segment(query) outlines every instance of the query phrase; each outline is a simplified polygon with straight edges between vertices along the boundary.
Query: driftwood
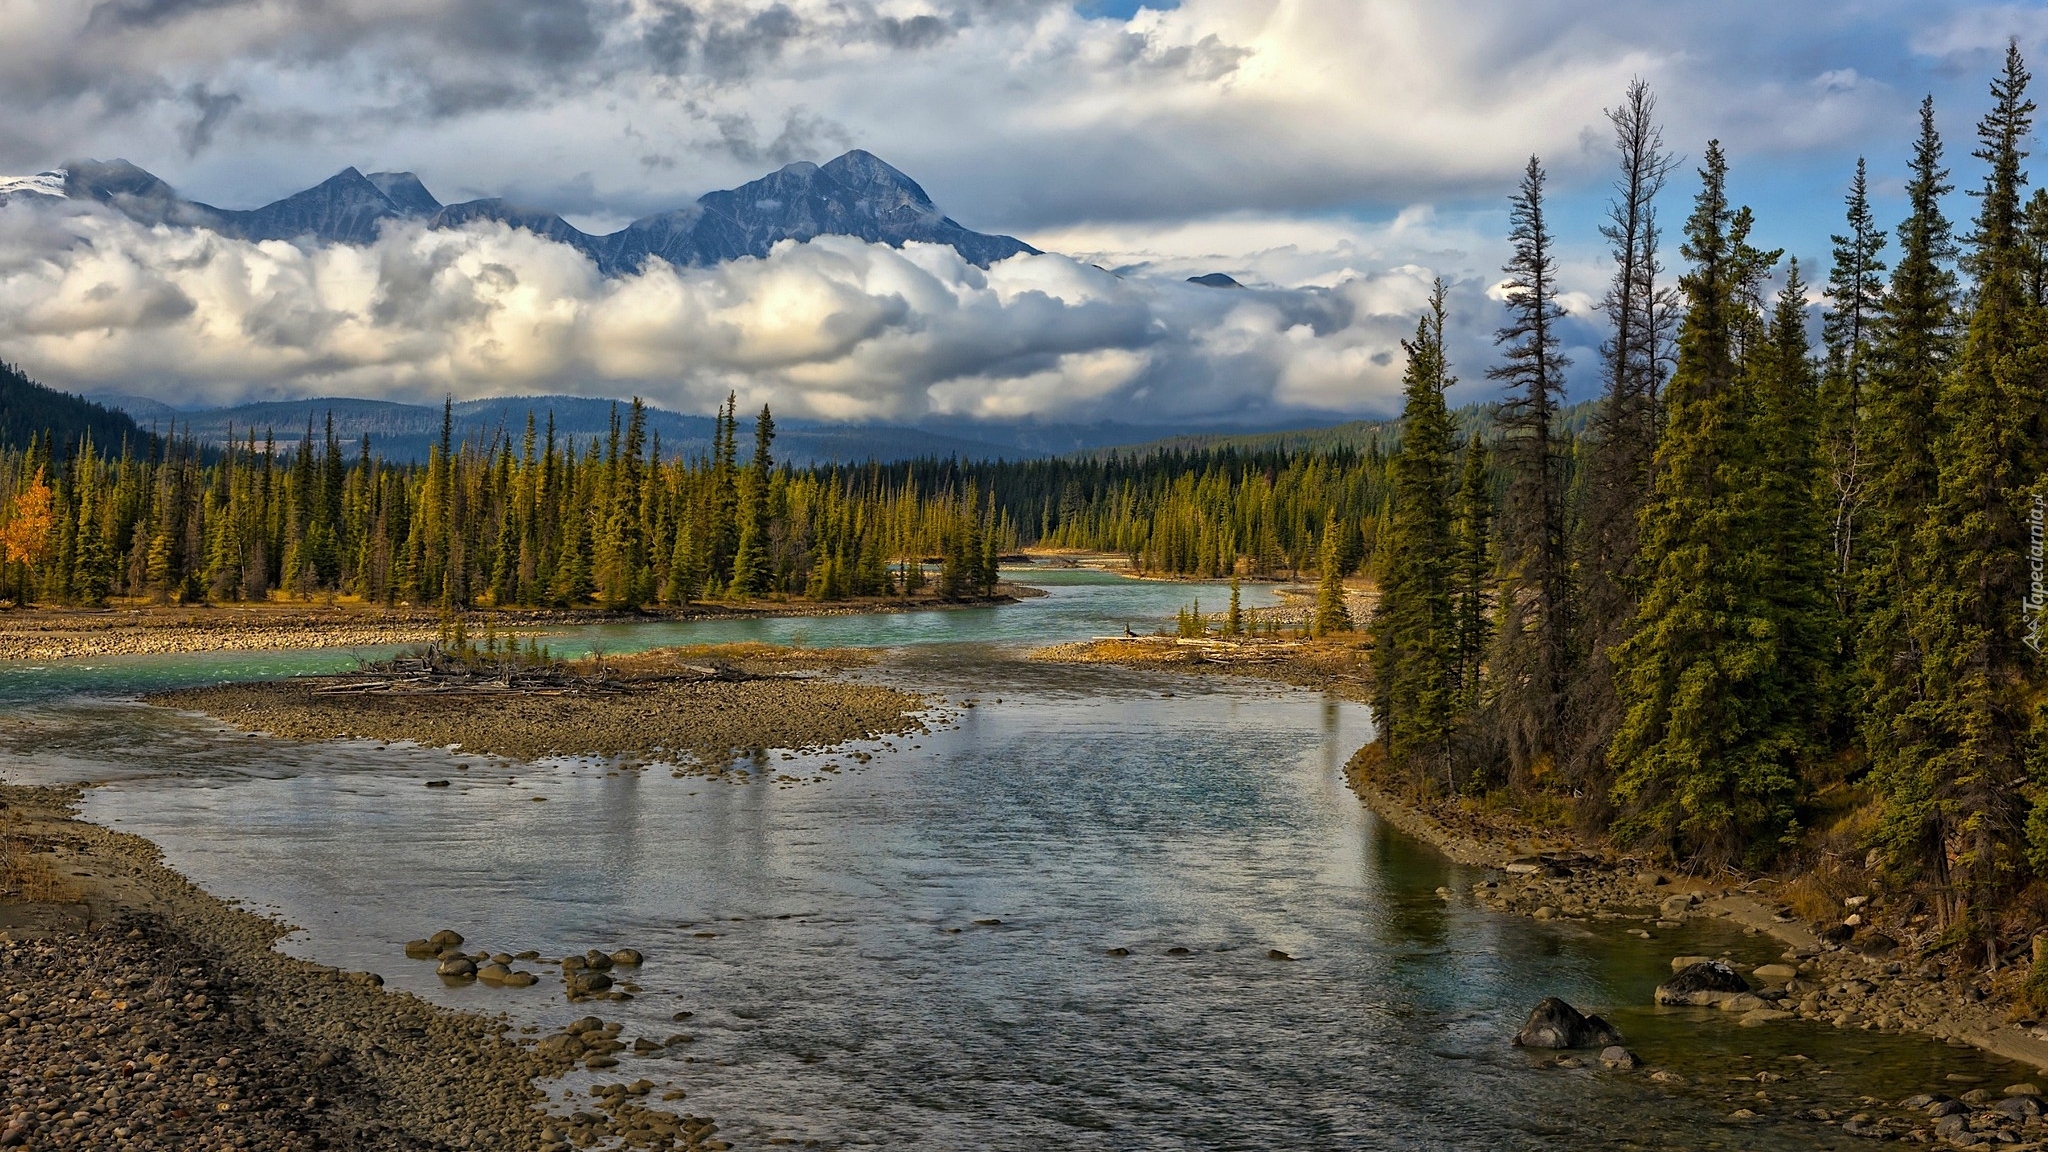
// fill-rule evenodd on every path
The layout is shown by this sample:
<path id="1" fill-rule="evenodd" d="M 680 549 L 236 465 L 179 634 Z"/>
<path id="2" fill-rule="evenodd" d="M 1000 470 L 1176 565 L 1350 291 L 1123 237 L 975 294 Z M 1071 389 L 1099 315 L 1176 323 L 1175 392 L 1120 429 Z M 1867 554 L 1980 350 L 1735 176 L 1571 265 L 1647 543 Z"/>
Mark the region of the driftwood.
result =
<path id="1" fill-rule="evenodd" d="M 594 672 L 582 672 L 560 661 L 528 664 L 479 656 L 449 657 L 436 645 L 431 645 L 421 654 L 365 664 L 357 671 L 327 678 L 327 682 L 313 689 L 313 695 L 415 694 L 617 695 L 652 691 L 664 685 L 755 680 L 763 677 L 723 664 L 704 665 L 678 664 L 674 672 L 637 672 L 620 676 L 599 665 Z"/>

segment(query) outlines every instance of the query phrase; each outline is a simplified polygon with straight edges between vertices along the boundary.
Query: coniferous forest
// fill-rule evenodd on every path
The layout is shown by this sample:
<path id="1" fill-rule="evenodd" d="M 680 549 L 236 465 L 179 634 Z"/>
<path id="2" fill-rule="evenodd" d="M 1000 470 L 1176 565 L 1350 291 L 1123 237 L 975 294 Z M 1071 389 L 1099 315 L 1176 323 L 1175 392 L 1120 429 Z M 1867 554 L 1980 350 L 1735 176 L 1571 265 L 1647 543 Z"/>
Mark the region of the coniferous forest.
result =
<path id="1" fill-rule="evenodd" d="M 1028 546 L 1121 553 L 1143 572 L 1199 577 L 1367 577 L 1379 593 L 1368 621 L 1382 776 L 1418 791 L 1503 798 L 1698 868 L 1848 858 L 1924 895 L 1928 913 L 1968 947 L 1996 949 L 2048 915 L 2048 718 L 2040 653 L 2043 506 L 2048 497 L 2048 190 L 2027 191 L 2028 72 L 2013 46 L 1972 135 L 1970 221 L 1951 222 L 1952 164 L 1932 100 L 1923 103 L 1906 184 L 1906 218 L 1880 227 L 1864 163 L 1855 165 L 1826 275 L 1755 243 L 1752 212 L 1731 199 L 1728 157 L 1716 142 L 1684 168 L 1658 128 L 1654 94 L 1637 82 L 1611 112 L 1616 168 L 1602 238 L 1611 254 L 1596 402 L 1567 407 L 1557 255 L 1540 159 L 1531 158 L 1510 200 L 1504 316 L 1492 365 L 1451 364 L 1441 284 L 1408 340 L 1401 423 L 1359 446 L 1193 448 L 1014 463 L 945 461 L 795 468 L 775 464 L 770 412 L 745 425 L 729 400 L 710 454 L 681 459 L 648 439 L 637 400 L 595 442 L 563 442 L 540 413 L 520 432 L 459 444 L 447 432 L 424 464 L 391 462 L 317 427 L 205 447 L 179 438 L 36 437 L 0 455 L 0 600 L 93 605 L 123 596 L 193 604 L 328 595 L 447 609 L 559 606 L 637 609 L 719 598 L 989 594 L 1000 555 Z M 1499 400 L 1478 410 L 1446 407 L 1460 371 L 1492 381 Z M 1661 205 L 1690 193 L 1671 260 Z M 1338 597 L 1317 630 L 1349 626 Z"/>

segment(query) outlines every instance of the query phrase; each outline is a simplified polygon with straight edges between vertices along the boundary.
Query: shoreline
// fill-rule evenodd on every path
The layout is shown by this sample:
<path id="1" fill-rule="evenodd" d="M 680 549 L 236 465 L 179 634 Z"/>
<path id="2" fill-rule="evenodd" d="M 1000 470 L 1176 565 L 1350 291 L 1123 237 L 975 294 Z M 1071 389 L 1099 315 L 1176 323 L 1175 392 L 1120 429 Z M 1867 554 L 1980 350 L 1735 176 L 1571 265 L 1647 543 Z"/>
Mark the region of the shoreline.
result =
<path id="1" fill-rule="evenodd" d="M 1589 847 L 1568 836 L 1504 821 L 1478 836 L 1452 827 L 1436 813 L 1391 793 L 1369 777 L 1366 766 L 1372 744 L 1348 761 L 1344 774 L 1362 803 L 1387 823 L 1460 863 L 1502 874 L 1477 885 L 1472 894 L 1491 910 L 1543 920 L 1666 923 L 1693 917 L 1719 917 L 1786 946 L 1782 962 L 1797 973 L 1789 981 L 1751 976 L 1753 985 L 1788 988 L 1788 1016 L 1850 1029 L 1917 1034 L 1932 1040 L 1961 1043 L 2048 1072 L 2048 1036 L 2008 1020 L 2009 1007 L 1986 977 L 1911 957 L 1902 949 L 1835 944 L 1824 939 L 1824 928 L 1794 914 L 1770 895 L 1777 882 L 1768 877 L 1718 884 L 1667 874 L 1605 847 Z"/>
<path id="2" fill-rule="evenodd" d="M 291 927 L 217 899 L 165 864 L 155 843 L 77 818 L 80 788 L 0 784 L 0 806 L 11 859 L 51 876 L 36 902 L 0 897 L 0 1080 L 12 1088 L 0 1107 L 0 1146 L 93 1149 L 346 1149 L 350 1150 L 539 1149 L 566 1152 L 571 1121 L 547 1111 L 549 1095 L 539 1084 L 575 1066 L 570 1044 L 542 1042 L 537 1031 L 384 989 L 380 978 L 289 957 L 274 947 Z M 630 1091 L 616 1091 L 590 1105 L 610 1114 L 581 1130 L 608 1136 L 635 1129 L 670 1134 L 643 1146 L 724 1149 L 707 1120 L 629 1102 Z"/>
<path id="3" fill-rule="evenodd" d="M 439 611 L 342 603 L 270 602 L 187 607 L 124 605 L 100 609 L 38 607 L 0 611 L 0 664 L 121 655 L 168 655 L 207 652 L 341 649 L 426 643 L 439 637 L 447 621 Z M 743 605 L 700 603 L 684 607 L 612 611 L 600 609 L 477 609 L 459 614 L 466 628 L 477 632 L 489 627 L 511 634 L 582 625 L 827 617 L 960 609 L 1015 603 L 1043 592 L 1004 581 L 995 596 L 960 600 L 896 597 L 827 602 L 753 601 Z"/>

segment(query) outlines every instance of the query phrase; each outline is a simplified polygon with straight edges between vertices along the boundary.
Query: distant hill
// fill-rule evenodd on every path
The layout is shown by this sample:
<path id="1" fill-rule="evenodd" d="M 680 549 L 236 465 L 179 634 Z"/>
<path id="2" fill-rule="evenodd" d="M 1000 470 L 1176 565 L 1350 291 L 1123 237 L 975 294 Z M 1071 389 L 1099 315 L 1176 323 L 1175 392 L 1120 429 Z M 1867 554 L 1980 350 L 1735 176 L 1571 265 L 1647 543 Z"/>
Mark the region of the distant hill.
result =
<path id="1" fill-rule="evenodd" d="M 442 409 L 438 406 L 338 397 L 258 402 L 208 409 L 178 410 L 146 397 L 109 394 L 99 399 L 133 415 L 142 426 L 190 436 L 210 447 L 273 436 L 280 445 L 295 444 L 309 427 L 320 436 L 331 413 L 338 438 L 351 446 L 367 433 L 377 456 L 393 461 L 424 461 L 441 433 Z M 902 460 L 928 456 L 976 460 L 1040 458 L 1051 453 L 1030 446 L 976 439 L 971 435 L 886 425 L 835 424 L 795 419 L 777 419 L 776 459 L 798 465 Z M 586 448 L 591 438 L 607 435 L 614 401 L 554 395 L 464 401 L 453 404 L 454 438 L 482 445 L 503 434 L 518 444 L 530 412 L 542 436 L 552 414 L 558 441 Z M 715 422 L 711 418 L 648 407 L 646 424 L 650 437 L 658 436 L 665 457 L 696 455 L 710 451 Z M 741 439 L 750 444 L 751 421 L 742 419 Z"/>
<path id="2" fill-rule="evenodd" d="M 0 447 L 23 448 L 32 436 L 51 433 L 60 445 L 74 443 L 88 435 L 97 444 L 117 450 L 124 441 L 140 447 L 149 437 L 129 414 L 34 382 L 12 365 L 0 364 Z"/>
<path id="3" fill-rule="evenodd" d="M 1315 454 L 1343 451 L 1392 453 L 1400 444 L 1401 422 L 1396 418 L 1361 420 L 1320 427 L 1269 432 L 1184 434 L 1138 443 L 1095 448 L 1085 454 L 1097 458 L 1113 453 L 1128 457 L 1161 453 L 1236 450 L 1243 452 L 1274 451 Z M 1487 439 L 1495 435 L 1497 404 L 1468 404 L 1451 412 L 1460 439 L 1477 434 Z M 1576 435 L 1590 423 L 1599 402 L 1587 400 L 1565 406 L 1558 412 L 1557 425 L 1565 434 Z"/>

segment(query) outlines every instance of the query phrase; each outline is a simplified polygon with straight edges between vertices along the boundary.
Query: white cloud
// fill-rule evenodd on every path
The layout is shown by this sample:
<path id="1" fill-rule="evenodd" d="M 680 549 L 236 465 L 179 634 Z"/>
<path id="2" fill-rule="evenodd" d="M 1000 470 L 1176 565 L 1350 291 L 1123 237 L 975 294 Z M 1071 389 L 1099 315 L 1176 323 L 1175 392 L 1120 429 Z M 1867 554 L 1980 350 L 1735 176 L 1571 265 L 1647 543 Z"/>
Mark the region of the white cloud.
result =
<path id="1" fill-rule="evenodd" d="M 394 226 L 370 247 L 245 243 L 203 231 L 144 227 L 98 209 L 44 200 L 0 207 L 0 345 L 34 375 L 71 389 L 140 392 L 179 402 L 331 394 L 416 398 L 558 391 L 607 397 L 634 393 L 679 410 L 708 411 L 729 390 L 790 415 L 853 420 L 911 420 L 930 415 L 1007 419 L 1243 419 L 1291 413 L 1389 411 L 1398 388 L 1399 345 L 1427 288 L 1423 269 L 1345 278 L 1329 288 L 1210 289 L 1159 276 L 1119 276 L 1060 255 L 1022 256 L 979 270 L 942 245 L 890 248 L 840 236 L 780 245 L 767 257 L 684 271 L 656 263 L 639 275 L 607 280 L 576 250 L 494 223 L 444 231 Z"/>

